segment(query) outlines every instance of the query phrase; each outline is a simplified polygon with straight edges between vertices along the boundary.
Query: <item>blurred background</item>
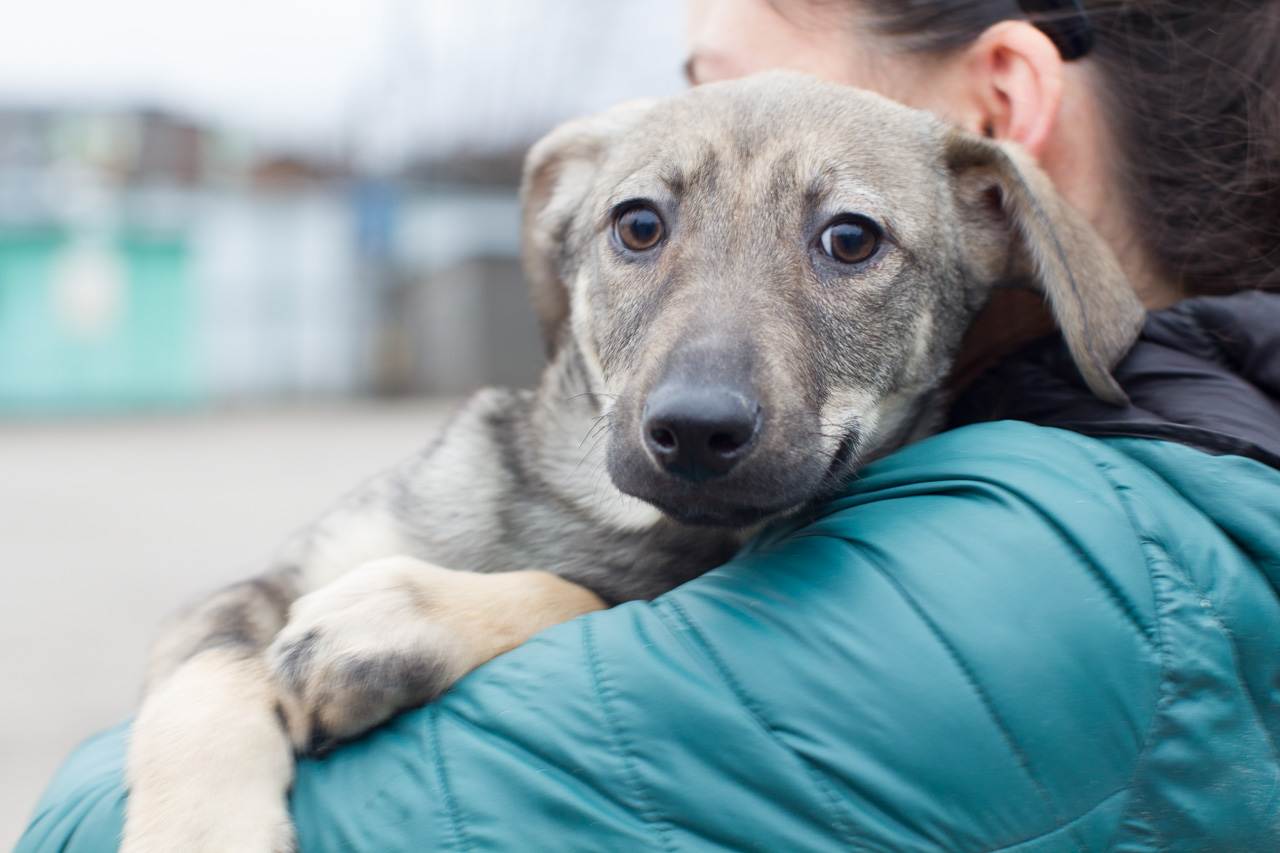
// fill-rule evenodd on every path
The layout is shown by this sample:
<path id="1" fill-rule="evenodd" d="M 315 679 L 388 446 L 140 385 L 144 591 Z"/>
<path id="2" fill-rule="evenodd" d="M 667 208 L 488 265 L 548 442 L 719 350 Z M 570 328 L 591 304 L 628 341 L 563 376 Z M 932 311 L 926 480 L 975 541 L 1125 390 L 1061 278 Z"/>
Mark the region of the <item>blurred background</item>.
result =
<path id="1" fill-rule="evenodd" d="M 274 544 L 360 478 L 424 444 L 454 398 L 482 384 L 531 385 L 543 357 L 518 266 L 518 177 L 525 148 L 558 122 L 633 97 L 672 93 L 681 87 L 683 3 L 569 0 L 258 0 L 254 2 L 44 0 L 7 6 L 0 32 L 0 567 L 0 848 L 13 843 L 55 765 L 78 740 L 127 716 L 136 699 L 147 645 L 163 615 L 202 591 L 253 572 Z"/>

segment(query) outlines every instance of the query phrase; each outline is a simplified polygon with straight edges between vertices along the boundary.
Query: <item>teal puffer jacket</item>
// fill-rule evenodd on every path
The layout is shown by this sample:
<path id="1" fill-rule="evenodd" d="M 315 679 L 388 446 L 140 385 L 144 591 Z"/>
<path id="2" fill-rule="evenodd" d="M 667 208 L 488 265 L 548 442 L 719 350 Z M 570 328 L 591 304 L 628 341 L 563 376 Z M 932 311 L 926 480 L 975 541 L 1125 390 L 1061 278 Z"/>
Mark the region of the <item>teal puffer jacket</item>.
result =
<path id="1" fill-rule="evenodd" d="M 474 673 L 441 701 L 400 717 L 365 739 L 300 768 L 292 801 L 303 851 L 542 850 L 637 850 L 1280 851 L 1280 473 L 1256 461 L 1143 439 L 1097 439 L 1022 423 L 1000 422 L 947 432 L 876 463 L 816 517 L 774 529 L 728 565 L 651 603 L 631 603 L 558 627 Z M 121 824 L 124 730 L 114 730 L 83 746 L 54 780 L 18 850 L 113 850 Z"/>

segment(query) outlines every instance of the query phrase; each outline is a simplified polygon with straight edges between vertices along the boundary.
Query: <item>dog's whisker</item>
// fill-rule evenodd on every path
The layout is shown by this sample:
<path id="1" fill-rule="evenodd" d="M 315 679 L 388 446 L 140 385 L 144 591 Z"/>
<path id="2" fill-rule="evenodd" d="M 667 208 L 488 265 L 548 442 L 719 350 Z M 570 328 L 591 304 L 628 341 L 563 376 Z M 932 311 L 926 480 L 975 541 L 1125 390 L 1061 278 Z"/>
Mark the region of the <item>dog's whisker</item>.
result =
<path id="1" fill-rule="evenodd" d="M 615 426 L 611 418 L 603 416 L 594 421 L 591 427 L 587 432 L 579 446 L 580 447 L 590 439 L 596 438 L 613 430 Z"/>
<path id="2" fill-rule="evenodd" d="M 594 419 L 591 426 L 584 435 L 578 446 L 580 448 L 588 441 L 601 431 L 603 423 L 603 429 L 607 430 L 613 428 L 607 414 L 598 417 Z"/>
<path id="3" fill-rule="evenodd" d="M 610 394 L 606 392 L 588 390 L 583 392 L 569 395 L 561 398 L 562 402 L 572 402 L 585 397 L 600 398 L 612 400 L 616 400 L 619 395 L 615 394 Z"/>
<path id="4" fill-rule="evenodd" d="M 590 447 L 584 452 L 572 471 L 576 473 L 587 459 L 593 456 L 601 443 L 609 434 L 612 430 L 612 425 L 609 424 L 597 434 Z M 601 458 L 597 463 L 603 468 L 604 462 Z"/>

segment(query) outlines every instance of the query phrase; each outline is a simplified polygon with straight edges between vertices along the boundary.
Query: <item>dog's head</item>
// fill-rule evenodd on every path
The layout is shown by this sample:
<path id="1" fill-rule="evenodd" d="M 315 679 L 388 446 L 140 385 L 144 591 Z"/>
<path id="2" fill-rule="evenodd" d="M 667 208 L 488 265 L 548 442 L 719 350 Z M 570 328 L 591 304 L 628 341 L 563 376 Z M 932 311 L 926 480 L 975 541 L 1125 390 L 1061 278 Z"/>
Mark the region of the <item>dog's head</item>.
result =
<path id="1" fill-rule="evenodd" d="M 944 381 L 963 334 L 995 286 L 1017 281 L 1043 291 L 1088 386 L 1104 400 L 1124 399 L 1109 370 L 1131 345 L 1143 313 L 1110 251 L 1020 152 L 954 131 L 932 117 L 869 93 L 788 74 L 774 73 L 695 89 L 668 101 L 631 104 L 559 128 L 532 149 L 524 171 L 525 262 L 551 352 L 571 348 L 609 409 L 608 471 L 616 487 L 687 523 L 744 526 L 804 503 L 840 483 L 859 461 L 900 443 L 923 401 Z"/>

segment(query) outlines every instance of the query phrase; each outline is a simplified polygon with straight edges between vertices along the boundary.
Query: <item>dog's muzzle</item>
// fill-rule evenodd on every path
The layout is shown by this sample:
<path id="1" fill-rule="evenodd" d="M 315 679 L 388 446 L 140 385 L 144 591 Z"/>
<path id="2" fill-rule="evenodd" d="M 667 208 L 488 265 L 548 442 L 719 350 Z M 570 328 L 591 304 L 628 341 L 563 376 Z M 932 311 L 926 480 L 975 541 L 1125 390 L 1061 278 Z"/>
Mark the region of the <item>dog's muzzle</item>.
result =
<path id="1" fill-rule="evenodd" d="M 607 455 L 608 473 L 621 492 L 649 503 L 676 521 L 688 524 L 742 528 L 807 501 L 821 484 L 829 455 L 809 447 L 817 430 L 788 389 L 771 389 L 752 368 L 759 361 L 745 335 L 682 340 L 665 358 L 653 384 L 625 389 L 617 400 Z"/>

